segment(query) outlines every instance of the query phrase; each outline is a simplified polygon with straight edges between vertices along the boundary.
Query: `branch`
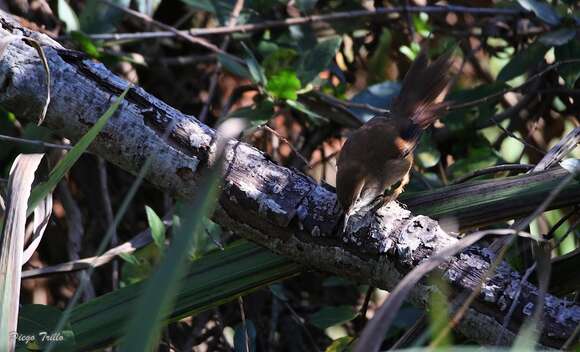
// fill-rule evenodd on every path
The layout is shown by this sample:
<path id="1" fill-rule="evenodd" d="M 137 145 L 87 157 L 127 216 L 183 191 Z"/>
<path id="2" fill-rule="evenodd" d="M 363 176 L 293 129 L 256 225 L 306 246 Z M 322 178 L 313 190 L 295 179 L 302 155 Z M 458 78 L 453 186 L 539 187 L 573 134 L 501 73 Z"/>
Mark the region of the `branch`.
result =
<path id="1" fill-rule="evenodd" d="M 512 8 L 482 8 L 451 5 L 445 6 L 418 6 L 379 8 L 372 10 L 361 10 L 341 12 L 336 12 L 328 14 L 291 18 L 280 20 L 269 20 L 258 23 L 254 23 L 232 26 L 225 26 L 210 28 L 197 28 L 184 31 L 180 31 L 180 35 L 202 36 L 232 34 L 233 33 L 245 33 L 258 31 L 275 28 L 284 28 L 295 25 L 301 25 L 326 21 L 326 22 L 350 20 L 358 18 L 370 18 L 375 17 L 384 18 L 386 15 L 408 13 L 419 13 L 438 14 L 457 13 L 468 14 L 478 16 L 493 16 L 497 15 L 521 17 L 527 15 L 526 11 L 522 9 Z M 90 35 L 93 40 L 137 40 L 174 37 L 178 35 L 173 31 L 160 31 L 158 32 L 130 33 L 100 34 Z"/>
<path id="2" fill-rule="evenodd" d="M 341 215 L 334 191 L 304 175 L 276 164 L 256 148 L 230 139 L 225 152 L 224 184 L 218 208 L 214 216 L 215 221 L 240 235 L 293 260 L 323 271 L 331 272 L 389 290 L 408 272 L 435 252 L 456 242 L 457 238 L 445 232 L 436 221 L 422 215 L 416 215 L 394 203 L 382 208 L 361 231 L 344 237 L 335 231 Z M 93 152 L 124 169 L 136 173 L 150 155 L 154 166 L 147 174 L 147 180 L 160 189 L 177 197 L 188 198 L 195 194 L 198 177 L 203 170 L 214 163 L 216 132 L 192 117 L 183 114 L 138 88 L 131 88 L 119 109 L 91 146 Z M 33 37 L 42 43 L 52 73 L 53 97 L 44 123 L 57 134 L 76 141 L 88 130 L 116 96 L 127 87 L 127 83 L 82 54 L 64 49 L 46 36 L 23 29 L 0 12 L 0 37 L 18 33 Z M 0 104 L 21 118 L 34 121 L 43 105 L 44 71 L 32 48 L 26 42 L 18 40 L 11 43 L 0 60 Z M 512 342 L 517 332 L 517 324 L 504 329 L 501 325 L 505 310 L 511 303 L 520 275 L 503 262 L 494 276 L 486 282 L 480 295 L 459 326 L 459 330 L 469 338 L 484 344 L 494 343 L 496 336 L 502 335 L 504 344 Z M 472 292 L 495 257 L 487 249 L 474 246 L 439 268 L 439 273 L 457 293 Z M 547 295 L 541 343 L 548 346 L 561 346 L 580 322 L 580 307 L 568 301 Z M 520 216 L 524 193 L 509 191 L 535 177 L 544 177 L 544 184 L 565 178 L 562 169 L 539 174 L 506 179 L 501 199 L 505 212 L 495 211 L 496 217 Z M 536 287 L 526 282 L 514 315 L 514 321 L 522 321 L 540 293 Z M 418 305 L 425 306 L 435 288 L 423 282 L 411 292 L 410 298 Z M 574 184 L 556 200 L 560 205 L 580 202 L 580 188 Z M 470 187 L 488 184 L 484 182 L 450 187 L 459 195 Z M 415 198 L 415 209 L 428 208 L 422 198 Z M 477 218 L 472 205 L 469 224 L 477 226 Z M 166 126 L 174 126 L 166 143 L 163 137 Z M 491 211 L 485 218 L 486 222 L 494 221 Z M 479 199 L 484 200 L 490 195 L 484 192 Z M 539 197 L 549 194 L 546 189 Z"/>

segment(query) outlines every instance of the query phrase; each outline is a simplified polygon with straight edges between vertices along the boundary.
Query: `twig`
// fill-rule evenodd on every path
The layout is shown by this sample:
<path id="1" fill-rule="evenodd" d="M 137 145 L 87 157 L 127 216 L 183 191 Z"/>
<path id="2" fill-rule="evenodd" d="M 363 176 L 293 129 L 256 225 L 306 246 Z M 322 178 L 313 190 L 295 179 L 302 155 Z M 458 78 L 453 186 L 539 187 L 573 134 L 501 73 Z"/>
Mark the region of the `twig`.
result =
<path id="1" fill-rule="evenodd" d="M 504 127 L 496 120 L 494 116 L 493 115 L 490 119 L 504 134 L 516 140 L 521 143 L 525 146 L 536 151 L 537 152 L 545 156 L 546 152 L 533 145 L 521 138 L 517 136 L 506 128 Z"/>
<path id="2" fill-rule="evenodd" d="M 389 348 L 389 351 L 398 350 L 407 347 L 410 342 L 417 343 L 417 334 L 426 328 L 427 324 L 427 316 L 424 312 L 407 331 Z M 430 332 L 427 329 L 426 333 Z M 418 339 L 421 340 L 421 338 Z"/>
<path id="3" fill-rule="evenodd" d="M 207 101 L 204 105 L 199 115 L 200 122 L 205 122 L 214 96 L 216 91 L 219 76 L 222 66 L 220 62 L 218 61 L 216 69 L 211 78 L 208 93 Z M 237 0 L 229 19 L 227 23 L 228 27 L 232 27 L 236 25 L 240 13 L 243 8 L 244 4 L 244 0 Z M 220 47 L 221 50 L 225 52 L 226 51 L 230 41 L 230 36 L 224 37 L 224 39 Z"/>
<path id="4" fill-rule="evenodd" d="M 101 196 L 103 203 L 104 210 L 105 216 L 106 221 L 105 228 L 107 228 L 113 224 L 114 217 L 112 207 L 112 203 L 109 194 L 108 182 L 107 177 L 107 169 L 106 162 L 99 156 L 97 161 L 99 174 L 99 184 Z M 118 285 L 119 277 L 119 266 L 117 261 L 113 259 L 112 278 L 112 286 L 113 290 L 117 289 Z M 114 248 L 118 245 L 118 237 L 116 229 L 114 229 L 111 237 L 110 246 Z"/>
<path id="5" fill-rule="evenodd" d="M 320 92 L 316 92 L 316 95 L 328 103 L 342 106 L 348 108 L 355 108 L 367 110 L 373 112 L 377 114 L 383 115 L 387 114 L 391 111 L 387 109 L 382 109 L 371 105 L 366 103 L 357 103 L 338 99 L 330 95 L 325 94 Z"/>
<path id="6" fill-rule="evenodd" d="M 68 228 L 68 236 L 67 249 L 70 260 L 74 261 L 78 260 L 82 245 L 82 240 L 84 236 L 84 230 L 82 224 L 82 216 L 79 208 L 65 183 L 61 182 L 59 185 L 59 193 L 61 197 L 62 204 L 66 213 L 66 220 Z M 87 301 L 95 297 L 95 291 L 91 281 L 85 272 L 81 272 L 77 275 L 79 282 L 87 281 L 86 288 L 83 294 L 83 300 Z"/>
<path id="7" fill-rule="evenodd" d="M 15 143 L 21 144 L 25 144 L 37 146 L 45 148 L 52 148 L 70 150 L 73 146 L 69 145 L 65 145 L 49 143 L 38 140 L 32 140 L 3 135 L 0 135 L 0 141 L 14 142 Z"/>
<path id="8" fill-rule="evenodd" d="M 555 232 L 557 231 L 559 227 L 565 223 L 571 216 L 577 213 L 580 209 L 576 205 L 575 207 L 561 218 L 559 220 L 550 230 L 544 237 L 549 240 L 553 237 Z M 554 246 L 556 247 L 559 245 L 557 244 Z M 568 234 L 567 232 L 567 234 L 562 237 L 564 237 Z M 571 226 L 569 230 L 573 227 Z"/>
<path id="9" fill-rule="evenodd" d="M 526 271 L 518 284 L 518 289 L 513 299 L 512 303 L 508 312 L 504 318 L 502 322 L 502 327 L 508 327 L 518 302 L 524 285 L 527 283 L 530 276 L 535 270 L 537 266 L 537 262 L 534 262 Z M 565 235 L 560 238 L 556 243 L 552 245 L 552 249 L 556 248 L 566 237 L 580 222 L 580 220 L 578 220 L 569 228 Z M 558 222 L 550 232 L 555 231 L 569 216 L 565 216 Z M 505 330 L 502 330 L 496 341 L 496 344 L 499 344 Z M 574 209 L 573 211 L 569 213 L 570 216 L 575 213 L 578 209 Z"/>
<path id="10" fill-rule="evenodd" d="M 242 322 L 242 328 L 244 332 L 244 342 L 245 352 L 250 352 L 250 343 L 249 334 L 247 328 L 245 313 L 243 300 L 242 296 L 238 296 L 238 300 L 240 311 Z"/>
<path id="11" fill-rule="evenodd" d="M 107 251 L 99 256 L 89 257 L 38 269 L 34 269 L 23 271 L 22 275 L 22 279 L 29 279 L 54 274 L 59 274 L 68 273 L 81 270 L 86 270 L 92 267 L 94 268 L 102 266 L 110 262 L 120 254 L 131 253 L 138 249 L 143 247 L 152 242 L 152 238 L 150 229 L 146 229 L 134 237 L 129 241 Z M 163 222 L 167 225 L 171 225 L 170 221 L 166 220 Z"/>
<path id="12" fill-rule="evenodd" d="M 363 303 L 363 304 L 360 309 L 360 315 L 365 322 L 366 320 L 366 316 L 371 298 L 373 293 L 375 289 L 375 287 L 371 286 L 369 286 L 366 293 Z"/>
<path id="13" fill-rule="evenodd" d="M 301 160 L 308 168 L 311 168 L 310 164 L 306 158 L 300 153 L 286 137 L 284 137 L 277 132 L 266 124 L 265 124 L 260 127 L 261 128 L 262 128 L 277 136 L 277 137 L 289 146 L 292 150 Z"/>
<path id="14" fill-rule="evenodd" d="M 335 170 L 336 168 L 336 163 L 333 163 L 329 161 L 336 156 L 341 152 L 338 150 L 328 155 L 326 155 L 322 158 L 321 159 L 311 163 L 309 163 L 309 168 L 311 169 L 317 166 L 322 163 L 329 162 L 330 162 L 330 165 L 334 167 Z"/>
<path id="15" fill-rule="evenodd" d="M 567 340 L 562 347 L 563 352 L 564 351 L 569 350 L 576 341 L 580 335 L 580 325 L 578 325 L 574 331 Z"/>
<path id="16" fill-rule="evenodd" d="M 202 38 L 199 38 L 185 31 L 180 31 L 173 27 L 164 23 L 158 21 L 144 14 L 126 7 L 114 3 L 109 0 L 99 0 L 107 5 L 139 19 L 149 24 L 154 25 L 171 33 L 176 36 L 194 44 L 202 46 L 213 52 L 219 53 L 225 55 L 238 62 L 242 63 L 243 60 L 222 50 L 215 45 Z"/>
<path id="17" fill-rule="evenodd" d="M 496 98 L 500 97 L 509 92 L 515 92 L 520 90 L 529 84 L 534 80 L 541 77 L 548 72 L 552 70 L 557 68 L 562 65 L 574 63 L 580 63 L 580 59 L 570 59 L 566 60 L 563 60 L 550 65 L 545 69 L 538 73 L 530 77 L 523 83 L 514 87 L 506 88 L 498 92 L 489 95 L 482 98 L 471 101 L 465 103 L 453 105 L 447 107 L 447 111 L 451 111 L 476 106 L 482 103 L 488 102 Z"/>
<path id="18" fill-rule="evenodd" d="M 459 13 L 480 16 L 492 16 L 496 15 L 511 16 L 526 16 L 528 12 L 519 9 L 497 8 L 482 8 L 451 5 L 445 6 L 418 6 L 379 8 L 372 10 L 364 10 L 337 12 L 327 14 L 290 18 L 282 20 L 270 20 L 257 23 L 238 25 L 231 27 L 225 26 L 210 28 L 198 28 L 187 31 L 180 31 L 180 34 L 187 34 L 194 36 L 222 35 L 242 32 L 243 33 L 258 31 L 268 29 L 293 26 L 325 21 L 333 21 L 348 20 L 357 18 L 374 17 L 378 17 L 385 18 L 385 15 L 394 14 L 400 14 L 405 12 L 412 13 L 444 14 L 451 13 Z M 113 34 L 101 34 L 91 35 L 90 38 L 94 40 L 124 40 L 164 38 L 178 36 L 180 35 L 173 31 L 166 28 L 166 32 L 121 33 Z"/>
<path id="19" fill-rule="evenodd" d="M 498 165 L 483 169 L 475 171 L 460 178 L 452 184 L 459 184 L 467 181 L 476 177 L 491 174 L 502 171 L 528 171 L 532 169 L 535 165 L 527 164 L 507 164 L 503 165 Z"/>

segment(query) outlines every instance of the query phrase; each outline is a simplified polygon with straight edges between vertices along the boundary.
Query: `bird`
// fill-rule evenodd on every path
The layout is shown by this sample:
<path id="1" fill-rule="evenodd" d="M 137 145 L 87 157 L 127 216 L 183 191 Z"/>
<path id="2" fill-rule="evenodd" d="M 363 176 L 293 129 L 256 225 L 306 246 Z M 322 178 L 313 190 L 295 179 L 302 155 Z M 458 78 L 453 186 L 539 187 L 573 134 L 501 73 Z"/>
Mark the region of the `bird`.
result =
<path id="1" fill-rule="evenodd" d="M 442 55 L 434 61 L 430 62 L 427 53 L 427 49 L 423 47 L 402 81 L 400 93 L 394 100 L 389 112 L 374 117 L 349 135 L 340 152 L 337 163 L 336 186 L 338 200 L 344 212 L 343 233 L 350 227 L 349 222 L 364 218 L 366 214 L 397 198 L 411 179 L 409 175 L 413 162 L 413 152 L 419 142 L 422 132 L 444 114 L 449 103 L 443 101 L 449 88 L 450 76 L 449 72 L 452 64 L 451 50 Z"/>

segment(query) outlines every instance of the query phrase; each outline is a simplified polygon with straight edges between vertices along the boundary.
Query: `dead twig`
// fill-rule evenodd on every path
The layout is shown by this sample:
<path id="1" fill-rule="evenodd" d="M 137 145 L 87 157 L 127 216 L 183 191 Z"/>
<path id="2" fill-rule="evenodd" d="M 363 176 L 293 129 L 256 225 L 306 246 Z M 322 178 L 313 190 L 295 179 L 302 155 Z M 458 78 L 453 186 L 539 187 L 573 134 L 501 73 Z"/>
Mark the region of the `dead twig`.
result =
<path id="1" fill-rule="evenodd" d="M 319 22 L 326 22 L 346 20 L 351 20 L 357 18 L 370 18 L 375 17 L 384 18 L 388 14 L 417 13 L 440 14 L 455 13 L 468 14 L 478 16 L 493 16 L 497 15 L 518 17 L 527 15 L 526 11 L 518 9 L 500 8 L 484 8 L 450 5 L 445 6 L 428 6 L 382 7 L 371 10 L 360 10 L 354 11 L 336 12 L 328 14 L 289 18 L 282 20 L 270 20 L 257 23 L 238 25 L 230 27 L 226 26 L 210 28 L 197 28 L 186 31 L 180 31 L 180 35 L 169 29 L 164 32 L 134 33 L 100 34 L 89 36 L 95 40 L 120 40 L 151 39 L 173 37 L 185 34 L 192 36 L 222 35 L 236 33 L 243 33 L 259 31 L 268 29 L 289 27 L 296 25 L 302 25 Z"/>

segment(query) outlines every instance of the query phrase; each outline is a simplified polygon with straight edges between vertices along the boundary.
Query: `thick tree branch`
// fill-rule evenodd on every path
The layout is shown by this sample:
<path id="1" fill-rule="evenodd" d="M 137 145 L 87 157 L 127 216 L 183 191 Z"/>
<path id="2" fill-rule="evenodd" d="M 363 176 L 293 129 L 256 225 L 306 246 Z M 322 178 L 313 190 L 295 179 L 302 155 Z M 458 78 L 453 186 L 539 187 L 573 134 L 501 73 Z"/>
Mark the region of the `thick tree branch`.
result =
<path id="1" fill-rule="evenodd" d="M 392 289 L 407 272 L 438 250 L 458 240 L 443 230 L 436 221 L 422 215 L 416 215 L 394 203 L 382 208 L 369 223 L 356 234 L 343 236 L 335 232 L 340 215 L 334 191 L 316 183 L 309 177 L 271 162 L 266 155 L 251 146 L 232 140 L 227 144 L 223 191 L 214 220 L 239 234 L 291 259 L 320 270 L 331 272 L 386 289 Z M 149 156 L 153 158 L 153 166 L 147 175 L 148 181 L 177 197 L 188 198 L 195 194 L 199 173 L 215 161 L 215 132 L 192 117 L 182 114 L 139 88 L 131 88 L 120 108 L 92 145 L 92 151 L 124 169 L 135 173 Z M 58 134 L 75 141 L 89 129 L 127 84 L 104 67 L 81 54 L 67 50 L 45 36 L 22 29 L 0 12 L 0 38 L 14 33 L 33 37 L 42 43 L 52 72 L 53 97 L 44 124 Z M 22 119 L 34 120 L 42 109 L 44 101 L 44 71 L 33 48 L 21 40 L 11 42 L 0 61 L 0 104 Z M 520 275 L 503 262 L 496 274 L 486 282 L 479 298 L 459 326 L 461 333 L 481 343 L 493 343 L 500 334 L 505 337 L 501 343 L 510 343 L 514 339 L 517 325 L 504 332 L 500 322 L 511 304 Z M 474 247 L 453 258 L 438 271 L 458 294 L 473 291 L 493 259 L 493 254 L 484 248 Z M 546 299 L 542 343 L 552 346 L 560 346 L 580 322 L 580 307 L 562 299 L 548 295 Z M 495 215 L 502 219 L 521 215 L 521 209 L 513 209 L 526 194 L 510 192 L 517 183 L 527 182 L 522 178 L 510 178 L 505 184 L 502 213 Z M 521 322 L 532 310 L 538 291 L 534 285 L 525 284 L 513 320 Z M 434 288 L 424 282 L 413 290 L 411 300 L 420 305 L 426 305 Z M 557 201 L 560 206 L 580 201 L 580 189 L 574 184 Z M 562 179 L 563 171 L 558 170 L 539 175 L 555 182 Z M 471 207 L 469 226 L 477 226 L 476 208 Z M 168 142 L 161 138 L 166 127 L 175 123 Z M 416 210 L 429 208 L 420 198 L 415 198 Z M 468 184 L 451 189 L 459 194 L 476 184 Z M 488 211 L 485 223 L 493 221 L 493 212 Z M 485 200 L 488 193 L 479 198 Z"/>

